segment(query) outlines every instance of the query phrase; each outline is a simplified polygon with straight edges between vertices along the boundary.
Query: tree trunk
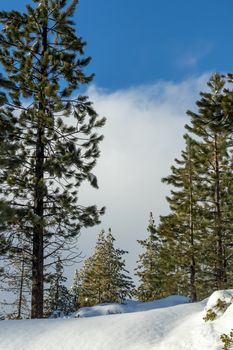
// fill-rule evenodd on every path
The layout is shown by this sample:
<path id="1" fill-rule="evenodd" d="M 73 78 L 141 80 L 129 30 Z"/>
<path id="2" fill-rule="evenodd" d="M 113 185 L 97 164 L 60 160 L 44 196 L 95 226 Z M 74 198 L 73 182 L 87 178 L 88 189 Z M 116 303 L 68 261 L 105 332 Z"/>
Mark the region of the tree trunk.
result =
<path id="1" fill-rule="evenodd" d="M 24 275 L 25 264 L 24 259 L 24 254 L 23 257 L 21 269 L 20 284 L 19 297 L 18 306 L 17 319 L 21 319 L 22 303 L 23 295 L 23 291 Z"/>
<path id="2" fill-rule="evenodd" d="M 44 210 L 44 199 L 45 195 L 44 188 L 44 168 L 45 150 L 43 136 L 44 138 L 45 124 L 44 118 L 46 113 L 45 95 L 42 87 L 41 92 L 40 101 L 38 107 L 38 113 L 42 113 L 44 117 L 38 116 L 37 137 L 36 151 L 35 180 L 34 203 L 34 214 L 38 217 L 38 222 L 34 224 L 33 231 L 33 247 L 32 270 L 32 303 L 31 318 L 43 318 L 43 296 L 44 266 L 44 226 L 43 222 Z M 48 18 L 44 19 L 42 38 L 42 60 L 48 48 L 47 36 L 48 38 L 48 31 L 47 26 Z M 47 78 L 47 67 L 41 62 L 40 79 L 43 80 Z M 41 2 L 48 8 L 48 0 L 45 0 Z"/>
<path id="3" fill-rule="evenodd" d="M 31 318 L 43 318 L 43 268 L 43 238 L 44 230 L 42 222 L 44 211 L 44 199 L 42 183 L 44 175 L 43 173 L 44 155 L 44 148 L 42 140 L 43 132 L 42 128 L 39 128 L 37 136 L 36 163 L 36 169 L 35 173 L 36 181 L 34 202 L 34 212 L 38 217 L 39 222 L 34 225 L 33 232 L 33 247 L 32 270 L 32 303 Z"/>
<path id="4" fill-rule="evenodd" d="M 197 301 L 196 284 L 196 277 L 195 279 L 196 273 L 196 263 L 194 249 L 194 232 L 193 211 L 193 179 L 192 175 L 191 154 L 191 146 L 189 143 L 189 156 L 188 154 L 189 160 L 189 228 L 190 238 L 191 252 L 190 273 L 190 293 L 191 301 L 193 302 Z"/>
<path id="5" fill-rule="evenodd" d="M 215 186 L 215 232 L 217 244 L 217 260 L 216 279 L 217 289 L 222 289 L 223 288 L 224 276 L 223 245 L 222 240 L 222 227 L 221 223 L 222 219 L 221 214 L 221 210 L 220 177 L 219 160 L 218 141 L 217 134 L 215 134 L 214 144 L 215 160 L 215 173 L 216 177 Z"/>
<path id="6" fill-rule="evenodd" d="M 190 294 L 191 300 L 192 302 L 196 302 L 197 300 L 196 283 L 196 279 L 195 277 L 196 273 L 196 268 L 195 259 L 193 255 L 190 268 Z"/>

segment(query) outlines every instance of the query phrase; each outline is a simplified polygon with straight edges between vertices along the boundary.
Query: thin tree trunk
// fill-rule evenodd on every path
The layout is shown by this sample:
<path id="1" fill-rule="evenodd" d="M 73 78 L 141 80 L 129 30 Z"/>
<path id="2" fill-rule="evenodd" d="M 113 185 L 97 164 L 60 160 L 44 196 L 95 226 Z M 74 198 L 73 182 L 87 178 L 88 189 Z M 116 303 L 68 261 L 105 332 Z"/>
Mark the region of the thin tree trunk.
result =
<path id="1" fill-rule="evenodd" d="M 220 179 L 219 159 L 218 142 L 218 138 L 216 133 L 215 135 L 214 143 L 215 161 L 215 173 L 216 177 L 215 186 L 215 228 L 217 243 L 217 265 L 216 278 L 217 288 L 222 290 L 224 278 L 224 270 L 223 253 L 222 232 L 222 227 L 221 223 L 222 219 L 221 214 L 221 210 Z"/>
<path id="2" fill-rule="evenodd" d="M 36 149 L 35 181 L 34 202 L 34 213 L 38 218 L 38 223 L 35 224 L 33 230 L 33 248 L 32 271 L 32 303 L 31 318 L 43 318 L 43 283 L 44 277 L 43 273 L 44 267 L 44 249 L 43 245 L 44 235 L 44 227 L 42 222 L 44 215 L 44 188 L 43 184 L 44 178 L 44 164 L 45 152 L 43 136 L 44 138 L 44 128 L 45 128 L 43 119 L 38 118 L 37 140 Z M 48 43 L 47 45 L 47 19 L 45 19 L 43 27 L 42 40 L 42 58 L 47 50 Z M 41 112 L 45 115 L 46 111 L 46 107 L 43 102 L 45 101 L 43 90 L 41 93 L 41 100 L 39 103 L 39 113 Z M 46 67 L 42 65 L 41 70 L 41 79 L 46 79 L 47 75 Z M 44 0 L 46 6 L 48 1 Z"/>
<path id="3" fill-rule="evenodd" d="M 190 242 L 192 251 L 191 255 L 190 272 L 190 293 L 191 301 L 194 302 L 197 300 L 196 283 L 196 277 L 195 279 L 196 273 L 196 265 L 194 249 L 194 233 L 193 212 L 193 181 L 192 176 L 191 155 L 191 146 L 189 143 L 189 195 L 189 222 Z"/>
<path id="4" fill-rule="evenodd" d="M 23 257 L 21 269 L 20 284 L 19 297 L 18 306 L 17 319 L 21 319 L 22 304 L 23 292 L 24 275 L 25 264 L 24 259 L 24 255 Z"/>
<path id="5" fill-rule="evenodd" d="M 57 278 L 56 284 L 56 288 L 55 303 L 55 309 L 58 310 L 59 302 L 58 303 L 59 299 L 59 278 Z"/>

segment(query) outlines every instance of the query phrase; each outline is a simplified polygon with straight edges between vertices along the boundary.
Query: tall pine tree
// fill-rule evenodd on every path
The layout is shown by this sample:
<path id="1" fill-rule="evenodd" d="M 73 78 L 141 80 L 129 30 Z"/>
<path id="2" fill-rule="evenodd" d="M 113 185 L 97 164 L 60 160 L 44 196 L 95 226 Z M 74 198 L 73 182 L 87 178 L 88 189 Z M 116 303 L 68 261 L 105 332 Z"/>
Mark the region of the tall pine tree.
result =
<path id="1" fill-rule="evenodd" d="M 167 199 L 172 213 L 167 216 L 161 217 L 161 223 L 159 229 L 160 234 L 163 239 L 163 247 L 161 251 L 161 256 L 164 262 L 169 257 L 169 263 L 165 262 L 165 266 L 168 265 L 168 271 L 164 270 L 167 276 L 167 285 L 168 289 L 175 285 L 177 289 L 173 292 L 189 295 L 192 301 L 196 301 L 198 292 L 198 276 L 200 260 L 199 252 L 201 245 L 201 231 L 203 227 L 203 223 L 199 201 L 201 194 L 201 182 L 198 173 L 199 166 L 198 151 L 198 144 L 187 135 L 185 135 L 186 147 L 182 152 L 181 159 L 175 159 L 176 165 L 171 167 L 171 175 L 161 180 L 175 188 L 171 190 L 171 194 Z M 169 283 L 169 276 L 173 279 Z"/>
<path id="2" fill-rule="evenodd" d="M 199 152 L 202 164 L 202 168 L 198 175 L 202 178 L 202 203 L 204 214 L 207 219 L 206 237 L 203 246 L 209 254 L 205 254 L 207 260 L 203 263 L 205 267 L 205 273 L 214 289 L 221 289 L 229 287 L 230 283 L 230 268 L 232 256 L 232 216 L 233 208 L 232 204 L 233 186 L 232 168 L 233 170 L 232 155 L 233 146 L 232 139 L 232 132 L 223 128 L 215 127 L 214 122 L 216 118 L 223 119 L 226 112 L 224 103 L 227 95 L 227 91 L 224 87 L 226 81 L 219 75 L 215 73 L 208 83 L 210 90 L 209 92 L 201 93 L 201 99 L 197 102 L 198 112 L 196 113 L 188 111 L 188 114 L 191 118 L 191 125 L 185 126 L 199 141 Z"/>
<path id="3" fill-rule="evenodd" d="M 232 136 L 231 131 L 216 124 L 216 120 L 223 120 L 226 112 L 225 102 L 228 91 L 224 87 L 226 82 L 216 73 L 210 80 L 208 84 L 210 91 L 201 94 L 201 99 L 197 102 L 198 112 L 187 111 L 191 119 L 191 124 L 186 126 L 189 134 L 185 136 L 186 142 L 186 149 L 182 153 L 182 160 L 176 160 L 177 167 L 172 166 L 172 174 L 163 180 L 175 187 L 168 198 L 171 214 L 161 218 L 161 223 L 158 231 L 163 239 L 163 246 L 161 252 L 168 283 L 167 290 L 176 285 L 175 292 L 189 294 L 193 301 L 206 296 L 213 290 L 227 288 L 232 284 L 232 277 L 231 267 L 233 257 L 232 244 L 232 215 L 233 181 L 232 172 L 233 168 L 232 145 Z M 169 263 L 165 260 L 170 256 Z"/>
<path id="4" fill-rule="evenodd" d="M 0 112 L 1 118 L 5 113 L 10 121 L 17 119 L 9 140 L 16 147 L 15 155 L 20 161 L 14 171 L 2 171 L 1 178 L 2 194 L 10 200 L 11 208 L 23 208 L 23 213 L 15 225 L 15 230 L 20 225 L 23 233 L 31 240 L 32 252 L 32 318 L 43 317 L 44 260 L 65 247 L 78 235 L 81 227 L 87 227 L 98 223 L 101 212 L 94 206 L 85 207 L 79 204 L 77 191 L 83 180 L 88 180 L 93 186 L 97 187 L 96 177 L 91 173 L 99 154 L 98 144 L 103 138 L 94 131 L 103 126 L 105 119 L 99 118 L 87 96 L 77 96 L 76 90 L 82 85 L 90 82 L 93 78 L 84 74 L 83 70 L 90 61 L 90 57 L 84 57 L 84 42 L 75 32 L 75 27 L 72 19 L 78 0 L 71 0 L 69 5 L 67 0 L 33 0 L 34 6 L 27 5 L 27 11 L 22 14 L 16 11 L 0 12 L 0 22 L 2 26 L 0 37 L 0 61 L 5 70 L 5 80 L 12 85 L 11 92 L 7 92 Z M 5 153 L 0 155 L 0 162 L 7 157 Z"/>

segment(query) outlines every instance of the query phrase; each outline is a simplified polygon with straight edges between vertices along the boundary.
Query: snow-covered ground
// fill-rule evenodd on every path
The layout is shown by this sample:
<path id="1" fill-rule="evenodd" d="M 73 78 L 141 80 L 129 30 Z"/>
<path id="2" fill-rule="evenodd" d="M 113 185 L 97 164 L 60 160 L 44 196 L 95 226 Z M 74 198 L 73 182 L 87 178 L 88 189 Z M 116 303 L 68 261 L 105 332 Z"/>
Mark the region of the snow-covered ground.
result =
<path id="1" fill-rule="evenodd" d="M 83 308 L 71 318 L 61 319 L 6 321 L 0 321 L 0 350 L 6 350 L 103 350 L 219 350 L 223 347 L 219 338 L 222 333 L 229 333 L 233 326 L 233 290 L 215 292 L 209 299 L 196 303 L 188 303 L 186 298 L 178 296 L 173 296 L 153 302 L 145 303 L 130 301 L 124 305 L 112 304 L 104 304 L 89 308 Z M 216 311 L 217 320 L 205 322 L 203 318 L 210 308 Z M 220 311 L 216 306 L 220 298 L 224 303 L 224 307 Z"/>

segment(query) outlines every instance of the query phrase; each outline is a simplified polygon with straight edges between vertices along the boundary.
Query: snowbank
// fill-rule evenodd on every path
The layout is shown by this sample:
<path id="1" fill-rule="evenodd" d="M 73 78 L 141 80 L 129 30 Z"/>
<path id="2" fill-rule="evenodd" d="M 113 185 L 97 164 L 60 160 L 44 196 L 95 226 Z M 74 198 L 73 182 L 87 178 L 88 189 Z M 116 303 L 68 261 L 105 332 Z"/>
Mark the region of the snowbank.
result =
<path id="1" fill-rule="evenodd" d="M 122 304 L 113 303 L 111 304 L 101 304 L 91 307 L 84 307 L 79 309 L 74 315 L 74 317 L 90 317 L 106 315 L 115 314 L 127 313 L 138 312 L 156 309 L 173 306 L 181 304 L 188 303 L 189 302 L 189 298 L 182 296 L 177 295 L 173 295 L 168 297 L 150 302 L 145 303 L 137 301 L 131 300 L 127 300 Z"/>
<path id="2" fill-rule="evenodd" d="M 233 302 L 233 289 L 229 290 L 226 290 L 216 291 L 212 294 L 208 300 L 205 310 L 214 309 L 215 309 L 219 302 L 220 301 L 221 301 L 225 304 L 226 308 L 227 309 Z"/>
<path id="3" fill-rule="evenodd" d="M 233 295 L 233 291 L 223 291 L 206 301 L 195 303 L 189 303 L 183 298 L 184 305 L 180 303 L 182 299 L 177 298 L 178 305 L 174 305 L 176 297 L 172 297 L 149 303 L 128 302 L 124 305 L 110 304 L 105 304 L 90 308 L 81 309 L 83 317 L 64 319 L 9 321 L 0 321 L 0 349 L 13 350 L 127 350 L 221 350 L 220 334 L 229 332 L 233 325 L 233 304 L 228 305 L 227 309 L 216 320 L 205 322 L 203 316 L 208 306 L 213 308 L 220 297 L 228 301 Z M 103 315 L 99 317 L 89 317 L 98 315 Z M 112 314 L 116 312 L 122 312 L 119 314 Z"/>

